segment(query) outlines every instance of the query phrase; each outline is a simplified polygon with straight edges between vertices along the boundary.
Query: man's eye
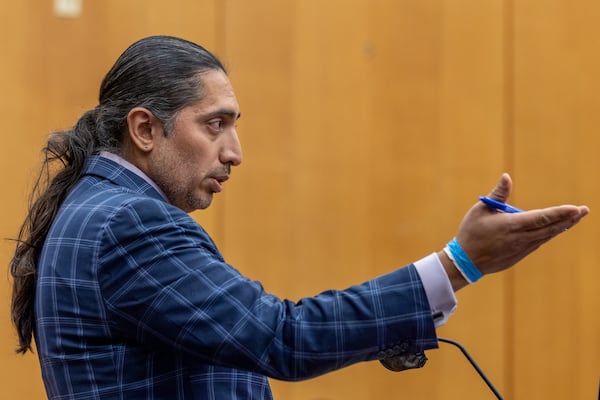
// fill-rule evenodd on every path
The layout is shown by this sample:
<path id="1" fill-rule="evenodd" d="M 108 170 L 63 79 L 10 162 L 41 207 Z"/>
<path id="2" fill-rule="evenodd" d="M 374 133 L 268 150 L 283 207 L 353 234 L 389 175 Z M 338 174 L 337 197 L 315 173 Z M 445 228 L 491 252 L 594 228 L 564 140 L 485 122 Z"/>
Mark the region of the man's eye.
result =
<path id="1" fill-rule="evenodd" d="M 217 132 L 219 132 L 223 130 L 225 125 L 224 121 L 220 119 L 216 120 L 212 120 L 207 124 L 211 127 L 210 128 Z"/>

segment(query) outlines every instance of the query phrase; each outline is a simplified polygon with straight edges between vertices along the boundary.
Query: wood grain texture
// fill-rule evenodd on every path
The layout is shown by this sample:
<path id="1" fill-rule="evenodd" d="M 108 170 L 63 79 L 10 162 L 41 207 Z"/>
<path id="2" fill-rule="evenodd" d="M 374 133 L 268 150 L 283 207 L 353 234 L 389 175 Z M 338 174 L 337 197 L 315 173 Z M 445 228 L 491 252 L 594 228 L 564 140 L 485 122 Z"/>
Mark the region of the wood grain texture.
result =
<path id="1" fill-rule="evenodd" d="M 598 142 L 599 36 L 600 6 L 590 0 L 461 1 L 443 0 L 252 0 L 179 1 L 176 5 L 155 0 L 83 1 L 83 15 L 75 20 L 54 17 L 51 5 L 30 1 L 4 3 L 3 23 L 0 27 L 0 84 L 3 127 L 0 174 L 4 188 L 2 238 L 14 237 L 26 209 L 26 196 L 39 161 L 39 151 L 49 131 L 70 127 L 82 112 L 95 105 L 100 79 L 124 48 L 139 37 L 154 34 L 174 34 L 196 41 L 216 53 L 226 63 L 243 113 L 238 128 L 245 158 L 210 209 L 193 215 L 210 232 L 231 264 L 282 298 L 296 300 L 332 288 L 341 289 L 406 264 L 439 249 L 453 236 L 462 217 L 479 195 L 488 193 L 504 170 L 512 174 L 515 184 L 512 202 L 525 209 L 564 203 L 587 203 L 593 210 L 587 220 L 507 273 L 490 277 L 458 293 L 459 310 L 438 334 L 464 343 L 505 397 L 517 400 L 587 398 L 596 396 L 600 366 L 600 314 L 598 226 L 593 211 L 600 206 Z M 399 398 L 422 399 L 481 399 L 492 395 L 457 350 L 445 345 L 430 353 L 426 368 L 394 375 L 375 362 L 362 364 L 299 384 L 272 381 L 276 399 L 317 400 Z M 0 330 L 0 398 L 44 398 L 36 356 L 14 356 L 14 334 L 8 320 L 9 282 L 0 285 L 0 314 L 6 327 Z M 0 243 L 0 259 L 7 265 L 14 244 L 6 240 Z"/>

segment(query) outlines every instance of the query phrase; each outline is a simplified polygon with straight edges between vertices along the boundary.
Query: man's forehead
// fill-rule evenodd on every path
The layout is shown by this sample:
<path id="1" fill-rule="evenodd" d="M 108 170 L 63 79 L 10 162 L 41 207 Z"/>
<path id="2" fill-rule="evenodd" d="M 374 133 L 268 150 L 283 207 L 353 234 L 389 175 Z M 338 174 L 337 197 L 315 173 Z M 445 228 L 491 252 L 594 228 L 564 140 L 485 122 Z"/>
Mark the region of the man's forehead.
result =
<path id="1" fill-rule="evenodd" d="M 205 71 L 201 76 L 202 82 L 201 97 L 195 105 L 203 109 L 205 113 L 222 115 L 237 119 L 241 116 L 236 96 L 228 77 L 223 71 L 217 70 Z"/>

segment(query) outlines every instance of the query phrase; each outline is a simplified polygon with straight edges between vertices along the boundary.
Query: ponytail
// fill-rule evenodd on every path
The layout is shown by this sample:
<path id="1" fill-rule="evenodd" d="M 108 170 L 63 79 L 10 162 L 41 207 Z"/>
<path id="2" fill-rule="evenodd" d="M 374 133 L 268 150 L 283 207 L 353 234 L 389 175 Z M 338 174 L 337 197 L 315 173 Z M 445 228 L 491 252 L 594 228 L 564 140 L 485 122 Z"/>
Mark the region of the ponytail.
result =
<path id="1" fill-rule="evenodd" d="M 10 271 L 13 278 L 13 289 L 11 307 L 11 317 L 18 334 L 18 342 L 17 353 L 25 353 L 32 350 L 31 345 L 35 323 L 34 308 L 37 265 L 43 245 L 52 223 L 65 197 L 82 175 L 86 159 L 96 151 L 97 144 L 94 138 L 96 123 L 96 109 L 84 113 L 72 130 L 57 132 L 51 135 L 46 146 L 42 151 L 44 155 L 44 161 L 29 198 L 29 211 L 19 231 L 15 253 L 10 263 Z"/>

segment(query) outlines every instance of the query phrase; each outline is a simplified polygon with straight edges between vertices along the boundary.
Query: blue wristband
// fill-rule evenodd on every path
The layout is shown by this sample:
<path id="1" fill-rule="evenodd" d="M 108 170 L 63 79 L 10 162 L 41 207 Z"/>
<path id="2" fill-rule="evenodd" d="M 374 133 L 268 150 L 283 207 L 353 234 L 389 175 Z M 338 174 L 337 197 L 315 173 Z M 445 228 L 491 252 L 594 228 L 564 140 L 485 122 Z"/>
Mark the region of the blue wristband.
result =
<path id="1" fill-rule="evenodd" d="M 480 279 L 483 275 L 467 255 L 462 248 L 455 237 L 448 243 L 447 247 L 450 253 L 449 255 L 453 262 L 469 283 L 473 283 Z"/>

